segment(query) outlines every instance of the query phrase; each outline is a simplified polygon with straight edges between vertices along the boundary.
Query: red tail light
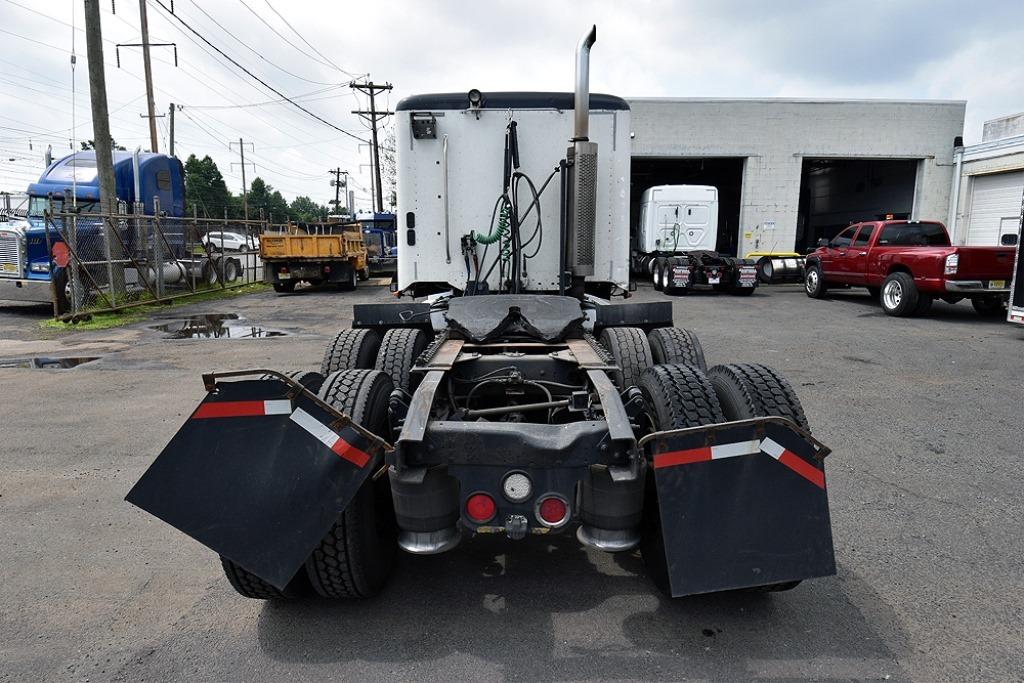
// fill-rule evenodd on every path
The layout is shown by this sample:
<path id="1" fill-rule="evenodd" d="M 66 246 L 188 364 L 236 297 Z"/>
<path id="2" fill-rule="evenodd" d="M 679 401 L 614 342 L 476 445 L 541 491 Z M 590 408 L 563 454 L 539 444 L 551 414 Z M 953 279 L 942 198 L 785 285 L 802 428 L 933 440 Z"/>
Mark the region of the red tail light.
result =
<path id="1" fill-rule="evenodd" d="M 541 499 L 538 504 L 537 509 L 537 516 L 541 522 L 547 526 L 554 527 L 560 526 L 568 520 L 568 505 L 561 497 L 550 496 Z"/>
<path id="2" fill-rule="evenodd" d="M 466 515 L 473 522 L 480 524 L 490 521 L 494 516 L 496 512 L 496 505 L 492 497 L 484 493 L 477 493 L 470 496 L 467 500 L 465 506 Z"/>

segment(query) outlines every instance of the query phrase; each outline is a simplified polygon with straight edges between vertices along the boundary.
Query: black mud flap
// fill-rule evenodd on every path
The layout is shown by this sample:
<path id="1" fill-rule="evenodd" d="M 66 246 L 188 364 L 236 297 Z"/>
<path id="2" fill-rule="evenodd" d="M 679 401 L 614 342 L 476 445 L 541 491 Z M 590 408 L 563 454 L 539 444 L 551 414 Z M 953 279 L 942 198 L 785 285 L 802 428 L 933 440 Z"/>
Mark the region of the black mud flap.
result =
<path id="1" fill-rule="evenodd" d="M 767 586 L 835 574 L 835 564 L 823 462 L 829 450 L 790 421 L 779 418 L 760 418 L 706 427 L 660 433 L 646 438 L 652 458 L 671 593 L 674 597 L 735 589 Z"/>
<path id="2" fill-rule="evenodd" d="M 287 585 L 363 483 L 381 461 L 382 443 L 297 385 L 285 379 L 256 379 L 211 383 L 207 375 L 209 393 L 125 498 L 280 589 Z"/>

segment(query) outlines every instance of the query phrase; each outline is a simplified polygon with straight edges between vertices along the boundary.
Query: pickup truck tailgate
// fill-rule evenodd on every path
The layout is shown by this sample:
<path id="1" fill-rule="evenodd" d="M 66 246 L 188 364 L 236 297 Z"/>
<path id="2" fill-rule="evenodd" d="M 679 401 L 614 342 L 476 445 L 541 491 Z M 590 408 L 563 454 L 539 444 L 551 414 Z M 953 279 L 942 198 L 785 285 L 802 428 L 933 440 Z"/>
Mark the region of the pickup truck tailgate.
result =
<path id="1" fill-rule="evenodd" d="M 959 262 L 955 279 L 1001 279 L 1010 282 L 1014 261 L 1014 252 L 1012 247 L 957 247 L 956 252 L 959 256 Z"/>

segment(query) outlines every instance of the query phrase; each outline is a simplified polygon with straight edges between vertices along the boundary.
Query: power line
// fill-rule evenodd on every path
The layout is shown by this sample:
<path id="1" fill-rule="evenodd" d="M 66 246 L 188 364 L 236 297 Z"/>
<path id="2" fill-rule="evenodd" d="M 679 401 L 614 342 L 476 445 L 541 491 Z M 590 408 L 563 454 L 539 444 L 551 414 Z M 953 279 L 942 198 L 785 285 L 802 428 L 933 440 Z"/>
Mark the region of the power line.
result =
<path id="1" fill-rule="evenodd" d="M 226 105 L 187 105 L 190 109 L 197 110 L 239 109 L 256 107 L 286 103 L 287 99 L 275 99 L 258 102 Z M 292 99 L 297 100 L 307 98 L 327 92 L 345 87 L 344 85 L 335 85 L 300 95 L 293 96 Z"/>
<path id="2" fill-rule="evenodd" d="M 300 110 L 327 126 L 345 135 L 364 143 L 368 141 L 328 121 L 291 99 L 286 95 L 266 82 L 218 48 L 197 31 L 168 9 L 161 0 L 154 0 L 159 6 L 185 28 L 228 60 L 247 75 Z"/>
<path id="3" fill-rule="evenodd" d="M 280 71 L 294 78 L 311 83 L 319 85 L 336 85 L 333 83 L 318 81 L 306 78 L 288 70 L 274 63 L 261 53 L 240 39 L 233 33 L 214 18 L 193 0 L 192 4 L 205 16 L 219 28 L 241 45 L 261 59 Z"/>
<path id="4" fill-rule="evenodd" d="M 357 76 L 339 67 L 328 59 L 300 35 L 288 23 L 274 8 L 267 3 L 271 10 L 287 25 L 311 48 L 319 55 L 320 59 L 309 54 L 293 43 L 247 4 L 244 0 L 239 0 L 240 3 L 263 24 L 289 45 L 308 58 L 320 64 L 327 66 L 347 75 L 354 79 Z"/>

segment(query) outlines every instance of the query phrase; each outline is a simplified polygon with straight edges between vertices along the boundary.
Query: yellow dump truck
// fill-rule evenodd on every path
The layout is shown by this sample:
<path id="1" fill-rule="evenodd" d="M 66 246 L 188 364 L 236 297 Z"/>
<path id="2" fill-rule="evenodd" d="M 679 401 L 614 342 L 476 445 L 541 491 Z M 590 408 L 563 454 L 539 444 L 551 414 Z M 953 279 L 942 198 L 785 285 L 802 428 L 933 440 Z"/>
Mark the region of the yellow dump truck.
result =
<path id="1" fill-rule="evenodd" d="M 365 280 L 369 278 L 366 247 L 361 231 L 348 226 L 337 224 L 290 224 L 270 228 L 260 236 L 260 255 L 263 262 L 265 280 L 272 285 L 277 292 L 292 292 L 298 282 L 305 281 L 315 286 L 327 283 L 334 283 L 344 290 L 354 290 L 358 280 Z"/>

